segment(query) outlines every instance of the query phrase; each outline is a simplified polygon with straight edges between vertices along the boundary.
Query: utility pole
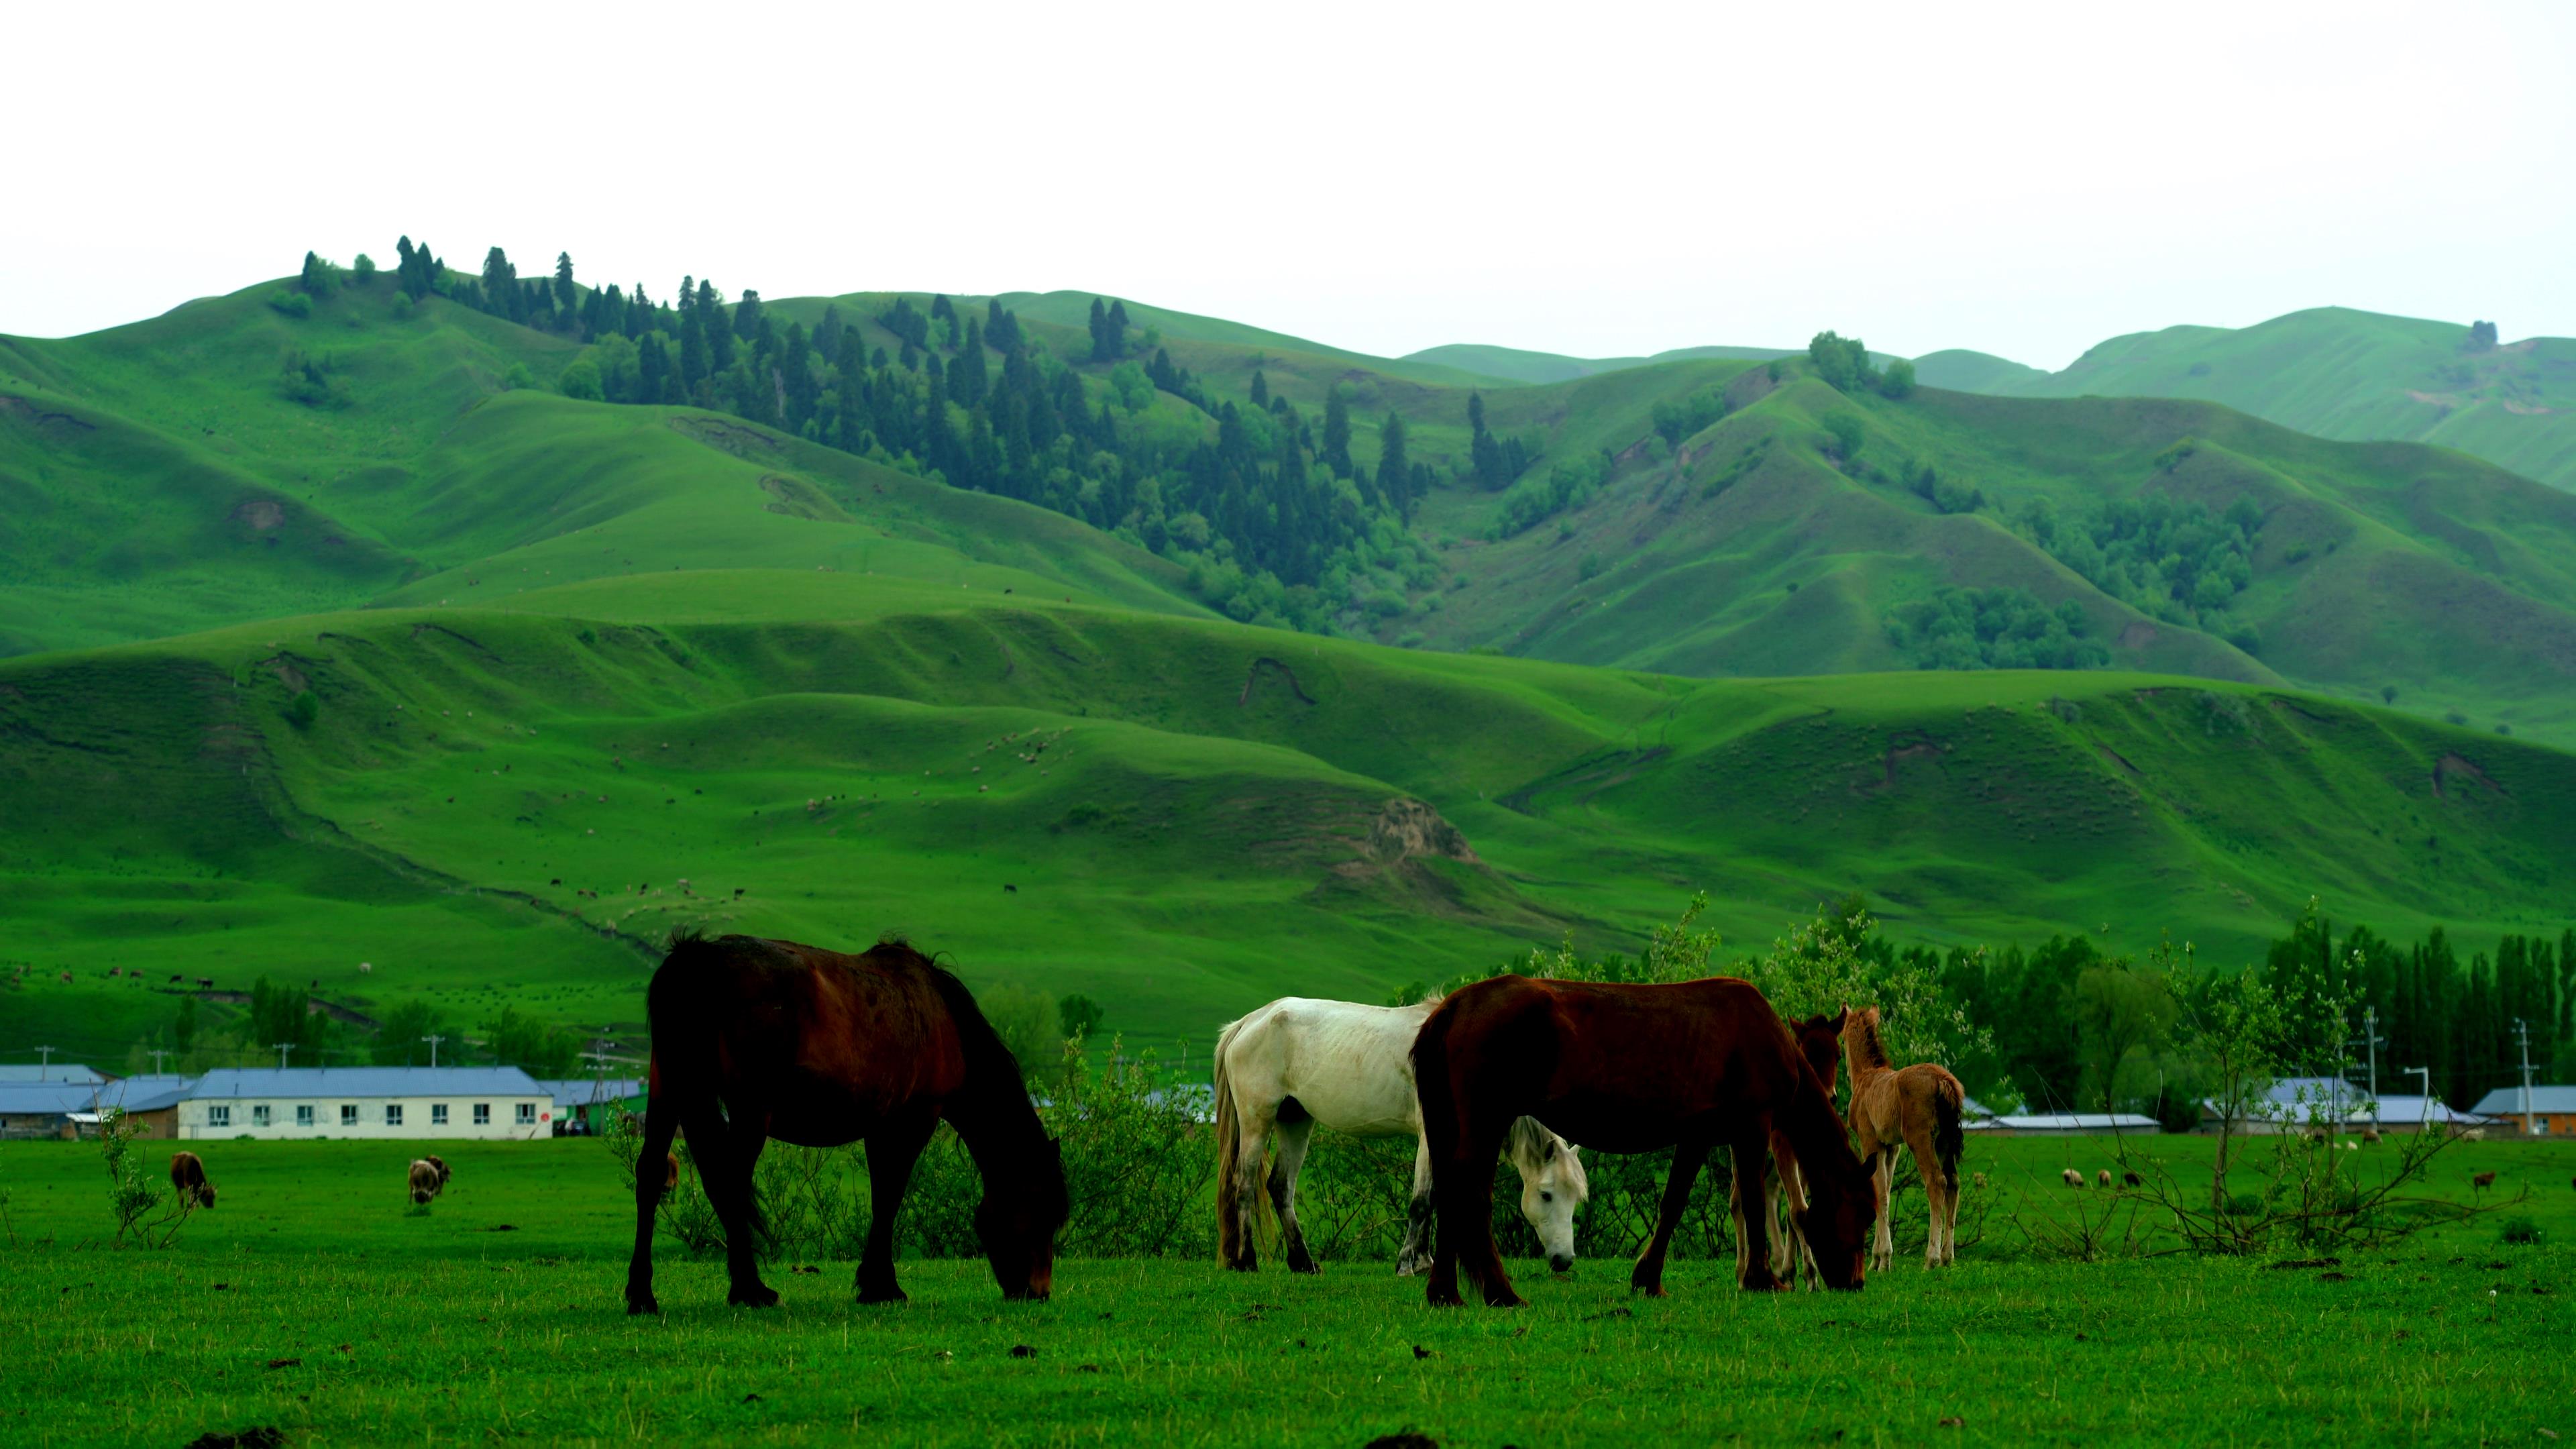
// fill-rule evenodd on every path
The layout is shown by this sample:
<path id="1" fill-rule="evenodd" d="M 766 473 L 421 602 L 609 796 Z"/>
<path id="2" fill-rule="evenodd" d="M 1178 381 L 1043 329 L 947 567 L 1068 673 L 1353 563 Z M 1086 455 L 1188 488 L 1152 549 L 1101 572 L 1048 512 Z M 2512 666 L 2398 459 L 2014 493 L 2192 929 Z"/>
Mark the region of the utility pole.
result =
<path id="1" fill-rule="evenodd" d="M 2419 1077 L 2422 1090 L 2420 1114 L 2418 1128 L 2419 1132 L 2429 1129 L 2432 1125 L 2430 1114 L 2433 1103 L 2429 1085 L 2429 1067 L 2402 1068 L 2402 1073 L 2415 1075 Z"/>
<path id="2" fill-rule="evenodd" d="M 2520 1053 L 2520 1065 L 2522 1089 L 2522 1112 L 2526 1137 L 2532 1135 L 2533 1122 L 2531 1073 L 2532 1069 L 2529 1054 L 2529 1040 L 2527 1022 L 2517 1017 L 2515 1023 Z"/>
<path id="3" fill-rule="evenodd" d="M 161 1075 L 162 1061 L 168 1055 L 173 1054 L 167 1049 L 153 1049 L 148 1053 L 154 1058 L 154 1075 Z"/>
<path id="4" fill-rule="evenodd" d="M 48 1045 L 36 1047 L 40 1054 L 40 1081 L 49 1079 L 49 1071 L 50 1055 L 56 1048 Z"/>
<path id="5" fill-rule="evenodd" d="M 433 1034 L 425 1036 L 421 1039 L 430 1045 L 431 1060 L 429 1066 L 434 1069 L 437 1064 L 437 1048 L 446 1038 L 442 1035 Z"/>
<path id="6" fill-rule="evenodd" d="M 276 1043 L 272 1045 L 279 1051 L 279 1068 L 282 1072 L 287 1068 L 288 1056 L 295 1047 L 294 1043 Z"/>

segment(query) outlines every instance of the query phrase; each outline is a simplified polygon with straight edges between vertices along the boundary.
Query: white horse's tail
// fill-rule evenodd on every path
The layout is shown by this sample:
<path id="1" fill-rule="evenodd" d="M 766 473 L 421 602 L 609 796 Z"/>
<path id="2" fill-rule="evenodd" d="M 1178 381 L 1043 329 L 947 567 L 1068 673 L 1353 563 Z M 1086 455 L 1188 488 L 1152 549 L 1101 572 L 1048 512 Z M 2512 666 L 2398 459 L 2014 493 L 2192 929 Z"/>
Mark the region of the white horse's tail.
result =
<path id="1" fill-rule="evenodd" d="M 1230 1051 L 1247 1017 L 1230 1022 L 1219 1033 L 1213 1056 L 1213 1098 L 1217 1151 L 1217 1205 L 1221 1263 L 1230 1266 L 1240 1261 L 1244 1250 L 1240 1176 L 1237 1169 L 1243 1146 L 1240 1122 L 1231 1078 Z M 1255 1191 L 1256 1212 L 1267 1206 L 1266 1194 Z"/>

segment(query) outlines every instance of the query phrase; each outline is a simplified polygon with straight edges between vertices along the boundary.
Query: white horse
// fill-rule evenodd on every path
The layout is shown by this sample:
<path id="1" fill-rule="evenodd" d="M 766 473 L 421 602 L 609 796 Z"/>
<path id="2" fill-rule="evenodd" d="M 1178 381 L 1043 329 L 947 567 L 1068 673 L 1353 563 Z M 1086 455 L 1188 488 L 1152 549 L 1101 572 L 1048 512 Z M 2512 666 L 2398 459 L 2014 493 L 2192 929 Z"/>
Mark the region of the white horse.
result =
<path id="1" fill-rule="evenodd" d="M 1293 1272 L 1320 1272 L 1304 1244 L 1295 1213 L 1295 1183 L 1316 1124 L 1357 1137 L 1415 1136 L 1417 1147 L 1407 1228 L 1396 1269 L 1409 1275 L 1427 1260 L 1432 1211 L 1432 1178 L 1410 1055 L 1415 1038 L 1436 1002 L 1392 1009 L 1317 999 L 1283 998 L 1225 1026 L 1215 1048 L 1213 1085 L 1219 1149 L 1218 1202 L 1221 1259 L 1229 1267 L 1252 1271 L 1257 1265 L 1250 1218 L 1258 1205 L 1269 1138 L 1278 1137 L 1279 1155 L 1267 1176 L 1267 1192 L 1282 1226 L 1284 1251 Z M 1521 1207 L 1555 1271 L 1566 1271 L 1574 1261 L 1572 1214 L 1588 1196 L 1588 1182 L 1574 1146 L 1530 1118 L 1521 1118 L 1510 1132 L 1506 1152 L 1522 1179 Z"/>

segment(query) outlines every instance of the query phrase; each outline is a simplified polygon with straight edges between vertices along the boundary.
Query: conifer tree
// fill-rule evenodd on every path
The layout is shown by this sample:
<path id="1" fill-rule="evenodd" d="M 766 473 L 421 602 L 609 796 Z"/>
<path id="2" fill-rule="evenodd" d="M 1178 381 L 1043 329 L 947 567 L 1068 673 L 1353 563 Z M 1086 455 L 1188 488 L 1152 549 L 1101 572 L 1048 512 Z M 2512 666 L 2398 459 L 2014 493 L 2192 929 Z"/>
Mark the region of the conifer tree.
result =
<path id="1" fill-rule="evenodd" d="M 1411 466 L 1408 456 L 1405 424 L 1399 414 L 1390 410 L 1381 427 L 1381 454 L 1377 477 L 1378 492 L 1387 502 L 1409 520 L 1414 502 L 1411 489 Z"/>
<path id="2" fill-rule="evenodd" d="M 573 263 L 567 252 L 559 252 L 553 279 L 553 289 L 556 312 L 569 316 L 577 305 L 577 290 Z"/>
<path id="3" fill-rule="evenodd" d="M 638 378 L 637 401 L 655 404 L 663 399 L 670 367 L 662 333 L 656 331 L 646 333 L 638 345 Z"/>
<path id="4" fill-rule="evenodd" d="M 1341 388 L 1336 385 L 1328 388 L 1324 418 L 1321 457 L 1337 479 L 1350 479 L 1355 471 L 1349 454 L 1350 424 L 1347 403 Z"/>
<path id="5" fill-rule="evenodd" d="M 1263 372 L 1257 367 L 1250 382 L 1250 399 L 1254 406 L 1267 409 L 1270 402 L 1270 394 Z"/>
<path id="6" fill-rule="evenodd" d="M 695 396 L 699 385 L 709 373 L 707 337 L 702 317 L 692 308 L 683 317 L 679 342 L 679 372 L 684 393 L 691 397 Z"/>
<path id="7" fill-rule="evenodd" d="M 764 320 L 760 295 L 756 290 L 746 289 L 741 295 L 733 310 L 733 336 L 748 341 L 755 336 Z"/>
<path id="8" fill-rule="evenodd" d="M 721 298 L 710 280 L 701 278 L 698 285 L 698 305 L 707 338 L 710 375 L 727 371 L 732 367 L 734 352 L 734 335 Z"/>
<path id="9" fill-rule="evenodd" d="M 1092 346 L 1090 360 L 1095 363 L 1111 361 L 1113 356 L 1108 335 L 1108 315 L 1101 299 L 1096 296 L 1091 300 L 1088 323 Z"/>
<path id="10" fill-rule="evenodd" d="M 1127 335 L 1131 325 L 1122 300 L 1112 300 L 1109 311 L 1106 334 L 1109 338 L 1110 361 L 1123 359 L 1127 354 Z"/>

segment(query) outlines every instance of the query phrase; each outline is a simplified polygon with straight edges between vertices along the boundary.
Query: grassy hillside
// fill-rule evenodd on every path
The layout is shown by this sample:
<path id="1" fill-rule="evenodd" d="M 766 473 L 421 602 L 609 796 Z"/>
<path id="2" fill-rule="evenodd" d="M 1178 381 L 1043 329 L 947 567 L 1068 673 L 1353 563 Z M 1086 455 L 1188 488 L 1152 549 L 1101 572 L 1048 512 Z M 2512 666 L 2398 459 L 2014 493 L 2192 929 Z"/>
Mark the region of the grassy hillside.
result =
<path id="1" fill-rule="evenodd" d="M 1479 344 L 1451 344 L 1409 353 L 1404 361 L 1439 364 L 1521 384 L 1557 383 L 1662 362 L 1704 359 L 1762 361 L 1793 354 L 1784 349 L 1720 346 L 1703 346 L 1669 350 L 1649 357 L 1583 358 Z"/>
<path id="2" fill-rule="evenodd" d="M 2477 350 L 2462 324 L 2323 308 L 2294 313 L 2248 328 L 2178 327 L 2110 339 L 2059 373 L 1990 371 L 1981 377 L 1949 368 L 1922 374 L 1933 385 L 2033 397 L 2148 396 L 2213 400 L 2297 430 L 2327 438 L 2412 440 L 2454 448 L 2563 489 L 2576 489 L 2576 339 L 2534 337 Z"/>
<path id="3" fill-rule="evenodd" d="M 1866 888 L 1904 935 L 1965 943 L 2082 930 L 2137 948 L 2171 926 L 2222 954 L 2249 950 L 2312 893 L 2387 928 L 2527 929 L 2576 886 L 2576 756 L 2306 695 L 2106 673 L 1902 674 L 1807 680 L 1701 681 L 1308 639 L 1223 623 L 842 574 L 734 570 L 584 581 L 477 607 L 392 608 L 249 625 L 165 642 L 0 662 L 0 875 L 6 875 L 13 975 L 0 1002 L 12 1038 L 40 1023 L 95 1055 L 167 1015 L 166 976 L 314 980 L 323 996 L 371 1011 L 416 995 L 456 1022 L 487 1021 L 505 1003 L 564 1021 L 633 1023 L 653 942 L 681 922 L 850 943 L 896 928 L 954 954 L 972 981 L 1021 980 L 1106 1002 L 1113 1029 L 1202 1041 L 1218 1021 L 1283 990 L 1359 997 L 1477 967 L 1559 934 L 1622 945 L 1702 887 L 1734 941 L 1765 940 L 1823 895 Z"/>

